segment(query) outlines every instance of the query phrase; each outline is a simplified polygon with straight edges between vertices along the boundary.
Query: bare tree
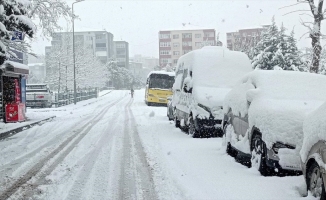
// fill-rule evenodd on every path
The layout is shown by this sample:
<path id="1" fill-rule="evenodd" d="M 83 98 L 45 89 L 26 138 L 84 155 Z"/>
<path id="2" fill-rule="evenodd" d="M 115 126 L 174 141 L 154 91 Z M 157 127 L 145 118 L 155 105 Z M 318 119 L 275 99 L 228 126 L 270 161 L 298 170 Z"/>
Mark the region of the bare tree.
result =
<path id="1" fill-rule="evenodd" d="M 322 49 L 320 41 L 321 35 L 322 35 L 320 31 L 321 29 L 321 23 L 325 18 L 324 16 L 326 11 L 324 9 L 323 11 L 323 6 L 324 0 L 318 0 L 316 5 L 315 0 L 297 0 L 298 3 L 289 6 L 294 6 L 303 3 L 305 3 L 309 5 L 310 10 L 298 10 L 287 13 L 288 14 L 296 12 L 304 12 L 308 11 L 311 12 L 311 15 L 306 13 L 301 13 L 301 15 L 305 15 L 308 16 L 313 17 L 314 21 L 312 22 L 305 21 L 301 20 L 302 25 L 303 25 L 309 29 L 309 36 L 312 40 L 311 42 L 313 50 L 313 53 L 312 60 L 310 68 L 310 72 L 314 73 L 318 73 L 319 71 L 320 58 Z"/>

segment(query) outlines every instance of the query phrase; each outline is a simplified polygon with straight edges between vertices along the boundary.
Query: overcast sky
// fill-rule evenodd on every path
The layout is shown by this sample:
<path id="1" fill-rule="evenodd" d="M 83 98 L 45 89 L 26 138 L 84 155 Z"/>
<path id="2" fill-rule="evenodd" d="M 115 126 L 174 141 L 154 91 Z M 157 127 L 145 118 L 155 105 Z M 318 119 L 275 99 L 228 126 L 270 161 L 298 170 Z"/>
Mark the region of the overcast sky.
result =
<path id="1" fill-rule="evenodd" d="M 105 30 L 114 34 L 114 40 L 124 40 L 130 43 L 130 56 L 137 54 L 148 56 L 158 57 L 158 31 L 175 29 L 182 27 L 182 23 L 190 23 L 192 27 L 215 29 L 217 33 L 220 33 L 220 39 L 226 47 L 226 32 L 235 31 L 239 29 L 254 27 L 271 23 L 271 19 L 274 15 L 278 26 L 283 22 L 285 27 L 290 31 L 294 26 L 297 40 L 308 30 L 300 24 L 300 17 L 306 20 L 312 20 L 311 18 L 299 15 L 301 12 L 284 15 L 291 11 L 302 9 L 309 9 L 307 4 L 300 5 L 281 9 L 280 8 L 294 4 L 298 1 L 294 0 L 224 0 L 206 1 L 202 0 L 198 1 L 157 1 L 153 0 L 143 1 L 86 0 L 74 5 L 74 12 L 81 19 L 75 21 L 75 30 L 87 31 L 85 30 Z M 34 53 L 44 54 L 44 47 L 50 45 L 50 41 L 39 36 L 32 43 Z M 300 40 L 298 46 L 303 47 L 310 46 L 310 40 L 306 36 Z M 61 23 L 65 31 L 71 25 L 62 20 Z M 67 0 L 69 6 L 74 1 Z M 322 27 L 322 32 L 325 33 L 326 28 Z"/>

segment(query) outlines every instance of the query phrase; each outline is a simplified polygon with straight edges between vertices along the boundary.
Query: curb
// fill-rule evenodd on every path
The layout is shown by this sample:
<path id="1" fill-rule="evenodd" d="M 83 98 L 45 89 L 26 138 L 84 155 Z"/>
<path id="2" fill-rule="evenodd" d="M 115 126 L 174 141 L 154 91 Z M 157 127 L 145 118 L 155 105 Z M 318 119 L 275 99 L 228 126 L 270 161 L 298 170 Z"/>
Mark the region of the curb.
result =
<path id="1" fill-rule="evenodd" d="M 33 123 L 18 127 L 8 131 L 0 133 L 0 141 L 4 139 L 12 136 L 18 133 L 31 128 L 36 125 L 41 125 L 46 122 L 51 120 L 57 116 L 53 116 L 51 117 L 50 117 L 34 122 Z"/>

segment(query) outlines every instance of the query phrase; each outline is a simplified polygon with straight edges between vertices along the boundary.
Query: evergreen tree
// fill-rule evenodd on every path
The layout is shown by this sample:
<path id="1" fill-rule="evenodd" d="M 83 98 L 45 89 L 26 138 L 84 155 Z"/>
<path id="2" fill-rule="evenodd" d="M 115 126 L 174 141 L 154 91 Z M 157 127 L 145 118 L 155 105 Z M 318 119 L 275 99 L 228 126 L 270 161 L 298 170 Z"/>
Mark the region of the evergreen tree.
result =
<path id="1" fill-rule="evenodd" d="M 10 56 L 8 55 L 17 56 L 10 50 L 14 49 L 25 52 L 30 46 L 26 43 L 24 41 L 16 40 L 13 41 L 12 38 L 15 34 L 14 31 L 19 32 L 32 38 L 35 32 L 35 28 L 34 24 L 28 16 L 27 12 L 30 7 L 30 1 L 14 0 L 2 0 L 0 3 L 0 36 L 1 34 L 0 41 L 0 65 L 4 63 L 4 61 Z"/>
<path id="2" fill-rule="evenodd" d="M 277 50 L 273 58 L 272 62 L 274 65 L 274 67 L 277 66 L 283 69 L 284 70 L 289 70 L 289 65 L 288 67 L 285 59 L 285 55 L 287 54 L 287 49 L 288 45 L 286 39 L 287 41 L 287 35 L 286 37 L 285 30 L 286 30 L 283 24 L 282 22 L 282 24 L 278 35 L 278 39 Z"/>
<path id="3" fill-rule="evenodd" d="M 285 56 L 284 55 L 286 66 L 288 66 L 288 70 L 293 70 L 297 71 L 300 70 L 301 72 L 300 68 L 302 68 L 303 63 L 300 56 L 300 52 L 297 47 L 297 42 L 295 38 L 294 37 L 294 29 L 293 29 L 287 39 L 287 50 Z"/>
<path id="4" fill-rule="evenodd" d="M 272 19 L 272 24 L 268 29 L 268 30 L 263 32 L 261 37 L 261 41 L 259 42 L 258 43 L 254 51 L 254 57 L 252 63 L 253 67 L 256 69 L 263 69 L 270 70 L 274 68 L 275 64 L 273 61 L 274 56 L 278 49 L 279 40 L 278 42 L 279 36 L 278 38 L 279 33 L 278 28 L 275 23 L 274 16 Z"/>

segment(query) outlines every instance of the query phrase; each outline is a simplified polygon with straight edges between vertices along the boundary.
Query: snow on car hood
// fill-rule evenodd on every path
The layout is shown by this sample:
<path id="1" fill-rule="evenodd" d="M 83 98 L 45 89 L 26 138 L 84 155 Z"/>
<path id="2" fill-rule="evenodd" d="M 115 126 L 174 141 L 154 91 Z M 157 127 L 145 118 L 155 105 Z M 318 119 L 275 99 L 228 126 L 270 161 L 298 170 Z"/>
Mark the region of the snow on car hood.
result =
<path id="1" fill-rule="evenodd" d="M 304 118 L 310 113 L 320 106 L 324 102 L 320 101 L 289 100 L 270 99 L 262 98 L 256 98 L 251 104 L 248 111 L 249 120 L 249 124 L 250 128 L 255 127 L 261 131 L 264 142 L 265 141 L 268 148 L 271 148 L 273 144 L 277 141 L 295 146 L 302 143 L 303 137 L 303 131 L 302 129 Z M 301 145 L 297 146 L 300 148 Z"/>
<path id="2" fill-rule="evenodd" d="M 221 107 L 223 106 L 223 102 L 226 95 L 231 89 L 229 88 L 225 88 L 209 87 L 197 86 L 193 88 L 193 92 L 192 93 L 196 102 L 201 104 L 210 108 L 217 107 Z"/>
<path id="3" fill-rule="evenodd" d="M 326 116 L 326 104 L 325 102 L 322 106 L 318 107 L 315 111 L 311 113 L 307 116 L 306 117 L 303 124 L 303 129 L 304 137 L 302 147 L 300 153 L 300 154 L 302 161 L 305 161 L 312 146 L 318 142 L 323 140 L 326 141 L 326 122 L 325 124 Z"/>

